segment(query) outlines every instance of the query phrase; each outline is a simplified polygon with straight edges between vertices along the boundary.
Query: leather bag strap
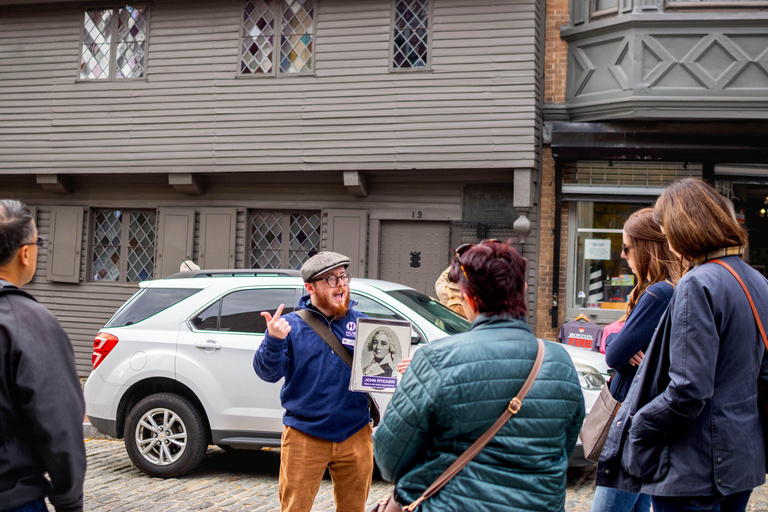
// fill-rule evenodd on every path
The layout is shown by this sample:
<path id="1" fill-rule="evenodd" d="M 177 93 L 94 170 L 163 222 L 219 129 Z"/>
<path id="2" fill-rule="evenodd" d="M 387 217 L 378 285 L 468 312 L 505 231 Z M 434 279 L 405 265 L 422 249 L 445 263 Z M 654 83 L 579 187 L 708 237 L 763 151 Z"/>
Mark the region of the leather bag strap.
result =
<path id="1" fill-rule="evenodd" d="M 409 505 L 403 507 L 403 509 L 412 512 L 423 501 L 434 495 L 468 464 L 488 443 L 506 423 L 510 418 L 520 410 L 523 400 L 532 386 L 542 365 L 545 350 L 545 346 L 542 340 L 538 339 L 538 352 L 531 371 L 517 395 L 511 400 L 502 414 L 491 427 L 445 470 L 424 492 L 418 499 Z"/>
<path id="2" fill-rule="evenodd" d="M 307 309 L 301 309 L 295 313 L 313 329 L 336 354 L 351 368 L 352 366 L 352 354 L 344 347 L 335 334 L 331 331 L 330 327 L 326 325 Z"/>
<path id="3" fill-rule="evenodd" d="M 708 262 L 719 264 L 725 268 L 734 276 L 741 286 L 749 302 L 759 331 L 767 350 L 768 350 L 768 339 L 751 295 L 742 279 L 740 277 L 731 266 L 719 259 L 713 259 Z"/>

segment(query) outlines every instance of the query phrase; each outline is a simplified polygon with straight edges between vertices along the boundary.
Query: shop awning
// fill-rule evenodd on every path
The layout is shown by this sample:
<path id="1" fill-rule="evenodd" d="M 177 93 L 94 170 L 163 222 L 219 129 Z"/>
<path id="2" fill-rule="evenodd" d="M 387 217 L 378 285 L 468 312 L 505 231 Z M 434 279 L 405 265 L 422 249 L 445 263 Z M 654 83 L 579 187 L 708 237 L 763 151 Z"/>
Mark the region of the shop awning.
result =
<path id="1" fill-rule="evenodd" d="M 684 122 L 648 123 L 642 122 L 608 123 L 593 122 L 589 123 L 555 123 L 552 128 L 551 145 L 553 156 L 558 161 L 599 160 L 662 161 L 716 163 L 768 163 L 768 122 L 702 122 L 698 123 Z"/>

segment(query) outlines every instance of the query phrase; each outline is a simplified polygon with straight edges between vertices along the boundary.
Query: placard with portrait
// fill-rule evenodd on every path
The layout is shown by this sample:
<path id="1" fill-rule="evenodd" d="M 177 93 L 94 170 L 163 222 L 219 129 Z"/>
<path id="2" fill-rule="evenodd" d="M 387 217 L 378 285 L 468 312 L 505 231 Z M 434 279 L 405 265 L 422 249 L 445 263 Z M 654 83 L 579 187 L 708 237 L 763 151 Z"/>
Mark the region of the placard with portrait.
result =
<path id="1" fill-rule="evenodd" d="M 411 336 L 411 323 L 406 321 L 377 319 L 371 318 L 360 318 L 357 323 L 355 347 L 353 357 L 353 364 L 349 390 L 356 391 L 390 393 L 394 392 L 402 376 L 397 370 L 398 364 L 405 358 L 409 356 Z"/>

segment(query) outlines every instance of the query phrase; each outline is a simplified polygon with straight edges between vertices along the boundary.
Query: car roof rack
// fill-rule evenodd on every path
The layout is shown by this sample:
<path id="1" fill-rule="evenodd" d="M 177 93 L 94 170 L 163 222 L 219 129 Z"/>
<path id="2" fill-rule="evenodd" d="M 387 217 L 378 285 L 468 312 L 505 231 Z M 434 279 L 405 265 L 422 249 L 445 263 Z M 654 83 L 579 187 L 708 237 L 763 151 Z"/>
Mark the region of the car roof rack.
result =
<path id="1" fill-rule="evenodd" d="M 207 269 L 205 270 L 183 271 L 170 276 L 166 279 L 185 278 L 212 277 L 300 277 L 300 271 L 292 269 Z"/>

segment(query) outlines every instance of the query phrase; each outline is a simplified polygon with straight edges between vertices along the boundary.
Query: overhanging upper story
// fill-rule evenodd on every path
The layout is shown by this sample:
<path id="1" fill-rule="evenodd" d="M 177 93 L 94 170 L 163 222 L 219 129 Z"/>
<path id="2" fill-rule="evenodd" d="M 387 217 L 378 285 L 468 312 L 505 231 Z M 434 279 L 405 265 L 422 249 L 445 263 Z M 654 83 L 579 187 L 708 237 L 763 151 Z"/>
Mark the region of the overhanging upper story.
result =
<path id="1" fill-rule="evenodd" d="M 470 3 L 457 0 L 287 0 L 155 1 L 133 7 L 118 3 L 67 2 L 12 5 L 0 1 L 0 175 L 38 174 L 38 184 L 65 191 L 67 175 L 130 173 L 167 173 L 171 182 L 195 191 L 195 174 L 288 171 L 534 168 L 538 159 L 540 125 L 542 4 L 534 0 L 480 0 Z"/>
<path id="2" fill-rule="evenodd" d="M 568 61 L 566 103 L 568 118 L 573 121 L 629 120 L 768 119 L 768 14 L 766 1 L 596 0 L 571 0 L 571 25 L 562 28 L 561 37 L 568 42 Z"/>

